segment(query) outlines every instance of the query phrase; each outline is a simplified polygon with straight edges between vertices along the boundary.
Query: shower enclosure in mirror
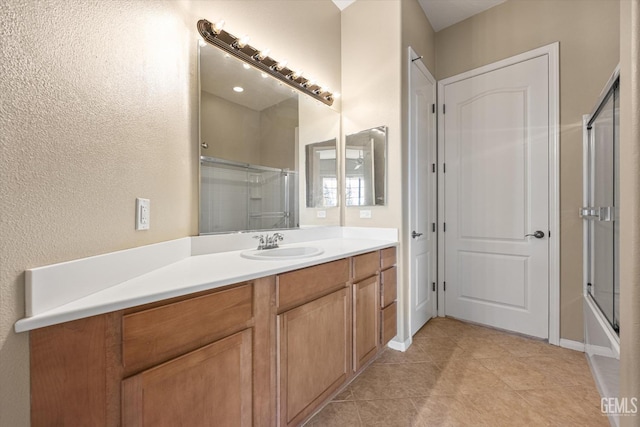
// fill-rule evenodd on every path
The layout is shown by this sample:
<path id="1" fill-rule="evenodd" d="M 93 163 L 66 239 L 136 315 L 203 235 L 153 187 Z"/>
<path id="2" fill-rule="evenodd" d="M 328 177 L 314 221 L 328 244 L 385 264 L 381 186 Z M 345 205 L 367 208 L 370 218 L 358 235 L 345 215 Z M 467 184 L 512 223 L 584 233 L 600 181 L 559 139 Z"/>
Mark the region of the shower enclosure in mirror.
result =
<path id="1" fill-rule="evenodd" d="M 587 296 L 593 300 L 615 332 L 619 333 L 620 282 L 619 271 L 619 209 L 620 203 L 619 180 L 619 77 L 615 74 L 593 113 L 587 120 L 585 132 L 585 204 L 581 211 L 581 216 L 586 222 L 586 266 Z"/>
<path id="2" fill-rule="evenodd" d="M 263 72 L 211 45 L 199 45 L 200 117 L 200 234 L 295 228 L 300 226 L 301 220 L 299 200 L 305 200 L 304 176 L 300 177 L 300 165 L 304 165 L 305 146 L 311 142 L 334 140 L 339 134 L 339 114 L 326 105 L 293 89 Z M 302 215 L 303 225 L 313 219 L 311 214 Z M 306 202 L 301 208 L 306 211 Z"/>
<path id="3" fill-rule="evenodd" d="M 345 149 L 345 182 L 344 186 L 346 206 L 373 206 L 386 204 L 386 160 L 387 126 L 381 126 L 346 136 Z"/>

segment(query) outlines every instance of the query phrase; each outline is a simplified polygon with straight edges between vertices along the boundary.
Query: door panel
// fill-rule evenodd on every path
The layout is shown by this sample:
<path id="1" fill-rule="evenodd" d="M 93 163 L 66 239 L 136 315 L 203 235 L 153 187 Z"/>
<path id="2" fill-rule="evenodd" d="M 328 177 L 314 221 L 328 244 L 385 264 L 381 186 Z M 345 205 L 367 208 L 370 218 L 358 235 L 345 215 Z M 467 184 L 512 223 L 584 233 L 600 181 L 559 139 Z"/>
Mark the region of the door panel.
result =
<path id="1" fill-rule="evenodd" d="M 549 134 L 548 56 L 545 55 L 444 85 L 444 160 L 446 167 L 444 190 L 445 234 L 445 311 L 447 315 L 544 338 L 548 336 L 549 245 L 548 241 L 549 219 L 548 178 Z M 525 236 L 538 230 L 545 232 L 543 238 Z"/>
<path id="2" fill-rule="evenodd" d="M 437 293 L 431 288 L 437 279 L 437 234 L 433 228 L 437 221 L 437 176 L 435 172 L 436 156 L 435 116 L 433 108 L 435 103 L 435 81 L 421 61 L 417 60 L 410 64 L 410 129 L 409 142 L 410 228 L 409 233 L 416 232 L 422 235 L 409 236 L 410 261 L 411 265 L 411 335 L 415 334 L 430 318 L 436 315 Z M 410 57 L 417 56 L 410 49 Z"/>

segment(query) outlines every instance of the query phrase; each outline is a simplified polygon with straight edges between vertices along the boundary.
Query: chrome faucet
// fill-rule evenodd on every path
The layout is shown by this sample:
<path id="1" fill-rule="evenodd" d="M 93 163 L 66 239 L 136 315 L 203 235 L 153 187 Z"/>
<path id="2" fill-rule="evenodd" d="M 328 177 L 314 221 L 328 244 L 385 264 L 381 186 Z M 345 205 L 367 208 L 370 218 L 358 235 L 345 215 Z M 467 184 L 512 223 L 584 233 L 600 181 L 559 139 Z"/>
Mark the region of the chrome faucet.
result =
<path id="1" fill-rule="evenodd" d="M 275 233 L 271 236 L 268 234 L 253 236 L 253 238 L 259 240 L 259 244 L 256 250 L 274 249 L 279 247 L 277 242 L 283 241 L 284 235 L 280 233 Z"/>

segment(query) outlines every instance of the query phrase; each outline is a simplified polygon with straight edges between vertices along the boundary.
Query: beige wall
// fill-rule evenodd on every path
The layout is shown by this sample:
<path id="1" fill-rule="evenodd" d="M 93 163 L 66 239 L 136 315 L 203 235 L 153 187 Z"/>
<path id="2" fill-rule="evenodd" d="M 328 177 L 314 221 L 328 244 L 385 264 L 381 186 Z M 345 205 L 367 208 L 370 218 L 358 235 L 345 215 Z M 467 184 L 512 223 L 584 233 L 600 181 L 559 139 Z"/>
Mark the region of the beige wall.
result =
<path id="1" fill-rule="evenodd" d="M 227 20 L 227 29 L 235 34 L 249 34 L 255 47 L 270 47 L 273 56 L 311 73 L 319 81 L 340 92 L 340 12 L 330 0 L 296 2 L 288 1 L 155 1 L 97 2 L 85 0 L 52 0 L 45 2 L 6 0 L 0 5 L 0 26 L 3 36 L 0 52 L 0 130 L 0 293 L 0 426 L 29 426 L 29 369 L 28 334 L 14 334 L 13 323 L 24 315 L 24 269 L 190 235 L 197 233 L 197 128 L 196 20 L 202 17 Z M 134 197 L 151 198 L 151 231 L 134 232 Z"/>
<path id="2" fill-rule="evenodd" d="M 336 139 L 337 161 L 337 168 L 338 176 L 341 169 L 340 155 L 342 147 L 340 141 L 340 114 L 333 109 L 311 98 L 307 97 L 299 99 L 299 133 L 298 137 L 299 193 L 300 203 L 299 207 L 300 221 L 301 226 L 319 226 L 340 225 L 341 219 L 341 207 L 313 208 L 307 208 L 306 203 L 307 198 L 306 185 L 306 145 Z M 317 211 L 325 211 L 325 218 L 318 218 Z"/>
<path id="3" fill-rule="evenodd" d="M 621 295 L 620 308 L 621 314 L 620 342 L 621 346 L 620 363 L 620 397 L 640 398 L 640 318 L 640 265 L 637 261 L 640 257 L 640 184 L 640 6 L 640 0 L 621 0 L 620 15 L 621 22 L 620 41 L 620 56 L 621 60 L 620 79 L 620 171 L 621 197 L 622 203 L 620 216 L 622 233 L 620 241 Z M 631 417 L 621 417 L 621 425 L 630 427 L 638 425 L 638 415 Z"/>
<path id="4" fill-rule="evenodd" d="M 441 79 L 557 41 L 560 41 L 560 116 L 561 124 L 560 147 L 560 210 L 561 338 L 578 341 L 583 341 L 582 304 L 582 223 L 576 212 L 582 204 L 582 145 L 581 116 L 590 112 L 601 90 L 619 61 L 619 2 L 615 0 L 535 0 L 510 0 L 496 7 L 436 33 L 436 78 Z"/>
<path id="5" fill-rule="evenodd" d="M 399 227 L 401 222 L 401 181 L 399 172 L 402 168 L 401 159 L 400 88 L 400 0 L 381 0 L 377 1 L 357 1 L 342 11 L 342 131 L 344 136 L 379 126 L 388 125 L 387 170 L 392 172 L 388 173 L 387 188 L 387 206 L 365 207 L 372 211 L 372 219 L 359 219 L 360 208 L 346 208 L 344 224 L 348 226 Z"/>
<path id="6" fill-rule="evenodd" d="M 344 216 L 343 225 L 352 226 L 402 228 L 402 129 L 400 108 L 401 100 L 401 16 L 400 0 L 363 1 L 359 0 L 342 11 L 342 134 L 347 135 L 383 125 L 388 127 L 387 159 L 387 177 L 386 206 L 362 207 L 350 207 L 343 210 Z M 373 216 L 369 219 L 359 219 L 360 209 L 370 210 Z M 399 322 L 398 336 L 404 336 L 403 322 Z M 403 283 L 403 268 L 398 271 L 399 283 Z M 402 259 L 402 251 L 400 247 L 399 259 Z M 341 177 L 344 183 L 344 170 Z"/>
<path id="7" fill-rule="evenodd" d="M 260 165 L 271 167 L 282 169 L 296 169 L 296 129 L 299 125 L 298 120 L 298 98 L 290 98 L 261 111 L 260 116 L 260 140 L 259 145 Z"/>
<path id="8" fill-rule="evenodd" d="M 202 141 L 208 143 L 208 148 L 201 148 L 201 154 L 205 156 L 253 164 L 261 164 L 260 141 L 260 134 L 261 112 L 256 111 L 207 92 L 201 90 L 200 99 L 200 112 L 201 122 L 200 129 Z"/>

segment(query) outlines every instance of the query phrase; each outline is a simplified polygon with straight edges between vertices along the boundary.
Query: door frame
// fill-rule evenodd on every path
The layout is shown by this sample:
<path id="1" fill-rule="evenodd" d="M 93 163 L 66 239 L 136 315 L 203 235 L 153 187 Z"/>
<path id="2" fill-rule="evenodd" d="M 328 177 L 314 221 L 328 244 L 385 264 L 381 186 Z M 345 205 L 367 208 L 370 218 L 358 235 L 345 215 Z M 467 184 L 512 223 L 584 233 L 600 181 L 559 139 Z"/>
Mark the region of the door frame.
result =
<path id="1" fill-rule="evenodd" d="M 411 104 L 411 89 L 412 65 L 416 65 L 425 76 L 429 82 L 433 84 L 433 101 L 436 106 L 438 105 L 437 93 L 437 82 L 422 60 L 422 58 L 410 45 L 407 50 L 408 52 L 407 62 L 408 72 L 407 76 L 408 98 L 408 114 L 407 153 L 411 155 L 411 148 L 414 124 L 412 119 Z M 408 305 L 408 316 L 407 323 L 409 330 L 409 337 L 412 338 L 412 322 L 414 294 L 413 295 L 414 285 L 412 281 L 414 277 L 412 269 L 412 252 L 411 248 L 412 240 L 410 234 L 413 230 L 411 222 L 413 205 L 412 194 L 412 174 L 414 173 L 411 160 L 408 158 L 407 166 L 408 170 L 407 174 L 408 178 L 408 227 L 406 227 L 407 257 L 408 258 L 407 269 L 409 280 Z M 438 144 L 437 135 L 438 121 L 437 114 L 432 114 L 429 119 L 432 120 L 433 128 L 433 132 L 431 136 L 434 140 L 436 153 L 436 165 L 438 161 Z M 436 261 L 434 267 L 436 270 L 436 284 L 438 281 L 438 274 L 440 253 L 439 252 L 440 244 L 439 233 L 435 233 L 436 243 Z M 433 201 L 437 204 L 439 203 L 439 174 L 436 174 L 436 193 Z M 435 315 L 438 315 L 439 299 L 440 292 L 437 289 L 433 296 L 436 302 L 436 306 Z M 439 208 L 436 206 L 436 224 L 439 220 Z"/>
<path id="2" fill-rule="evenodd" d="M 559 223 L 560 192 L 559 187 L 559 132 L 560 128 L 559 115 L 559 42 L 556 42 L 438 81 L 438 118 L 438 216 L 438 295 L 446 296 L 444 289 L 445 255 L 445 247 L 444 238 L 440 238 L 440 233 L 443 232 L 445 213 L 444 199 L 445 177 L 443 170 L 444 160 L 441 155 L 444 151 L 444 125 L 443 102 L 445 87 L 450 84 L 454 83 L 542 56 L 548 55 L 549 109 L 549 163 L 548 167 L 549 183 L 549 290 L 548 310 L 549 322 L 548 340 L 550 344 L 560 345 L 560 269 L 559 258 L 560 254 Z M 445 316 L 444 304 L 438 304 L 438 316 Z"/>

